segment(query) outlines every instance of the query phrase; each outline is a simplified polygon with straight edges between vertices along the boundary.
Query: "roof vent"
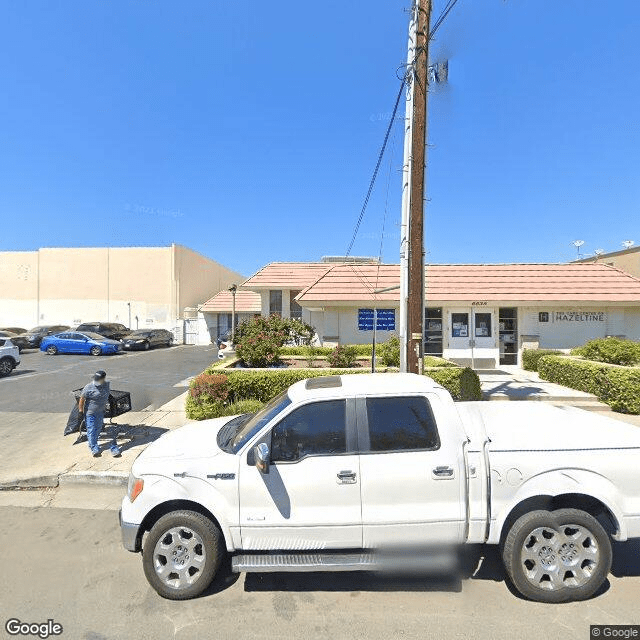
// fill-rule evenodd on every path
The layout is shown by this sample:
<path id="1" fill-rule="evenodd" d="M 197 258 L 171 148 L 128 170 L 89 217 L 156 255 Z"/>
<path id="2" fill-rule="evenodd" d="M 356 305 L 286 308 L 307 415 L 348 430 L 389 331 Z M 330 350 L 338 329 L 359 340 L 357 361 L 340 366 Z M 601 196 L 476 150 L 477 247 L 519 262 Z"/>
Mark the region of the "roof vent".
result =
<path id="1" fill-rule="evenodd" d="M 319 389 L 340 387 L 342 386 L 341 377 L 339 376 L 321 376 L 315 378 L 307 379 L 305 386 L 306 390 Z"/>
<path id="2" fill-rule="evenodd" d="M 376 257 L 356 256 L 324 256 L 320 259 L 322 263 L 363 263 L 367 264 L 370 263 L 377 264 L 381 261 Z"/>

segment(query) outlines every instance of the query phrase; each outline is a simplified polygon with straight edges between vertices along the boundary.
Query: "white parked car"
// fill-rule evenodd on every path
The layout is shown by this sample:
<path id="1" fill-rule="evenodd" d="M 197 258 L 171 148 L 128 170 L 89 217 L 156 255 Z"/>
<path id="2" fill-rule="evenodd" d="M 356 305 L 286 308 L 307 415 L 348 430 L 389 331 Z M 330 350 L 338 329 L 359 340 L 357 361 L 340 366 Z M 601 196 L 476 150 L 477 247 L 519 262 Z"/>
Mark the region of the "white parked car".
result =
<path id="1" fill-rule="evenodd" d="M 366 374 L 315 378 L 296 383 L 256 414 L 193 423 L 166 434 L 146 448 L 135 461 L 119 517 L 125 548 L 142 553 L 145 575 L 158 594 L 171 599 L 193 598 L 207 588 L 226 554 L 231 554 L 233 571 L 312 571 L 376 569 L 385 549 L 411 550 L 414 555 L 435 545 L 482 544 L 500 545 L 506 571 L 518 591 L 532 600 L 555 602 L 584 599 L 594 594 L 607 578 L 612 560 L 611 538 L 620 542 L 640 536 L 640 430 L 628 424 L 573 408 L 560 408 L 541 403 L 454 403 L 448 392 L 426 377 L 408 374 Z"/>
<path id="2" fill-rule="evenodd" d="M 8 376 L 19 365 L 21 360 L 20 355 L 19 348 L 13 344 L 9 338 L 0 338 L 0 377 Z"/>

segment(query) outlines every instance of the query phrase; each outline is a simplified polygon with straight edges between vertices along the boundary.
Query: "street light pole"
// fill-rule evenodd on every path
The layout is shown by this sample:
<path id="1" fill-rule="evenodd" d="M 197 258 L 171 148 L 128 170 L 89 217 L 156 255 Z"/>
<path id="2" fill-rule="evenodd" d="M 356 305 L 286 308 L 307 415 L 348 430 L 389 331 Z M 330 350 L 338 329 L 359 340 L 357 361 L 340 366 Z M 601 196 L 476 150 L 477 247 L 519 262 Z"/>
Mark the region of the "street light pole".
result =
<path id="1" fill-rule="evenodd" d="M 233 284 L 229 289 L 232 294 L 232 322 L 231 341 L 234 341 L 236 322 L 236 299 L 237 285 Z"/>

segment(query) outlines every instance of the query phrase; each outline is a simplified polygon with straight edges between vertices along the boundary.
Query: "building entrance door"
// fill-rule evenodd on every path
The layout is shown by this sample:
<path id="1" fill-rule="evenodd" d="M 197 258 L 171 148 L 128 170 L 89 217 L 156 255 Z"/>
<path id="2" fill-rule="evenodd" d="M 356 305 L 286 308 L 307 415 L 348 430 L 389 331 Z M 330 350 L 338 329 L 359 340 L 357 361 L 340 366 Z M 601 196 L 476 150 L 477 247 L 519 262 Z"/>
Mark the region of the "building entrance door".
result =
<path id="1" fill-rule="evenodd" d="M 449 358 L 459 363 L 476 368 L 494 368 L 497 363 L 497 355 L 494 321 L 494 310 L 486 307 L 471 307 L 469 308 L 452 308 L 449 312 L 449 334 L 448 338 L 450 353 Z"/>

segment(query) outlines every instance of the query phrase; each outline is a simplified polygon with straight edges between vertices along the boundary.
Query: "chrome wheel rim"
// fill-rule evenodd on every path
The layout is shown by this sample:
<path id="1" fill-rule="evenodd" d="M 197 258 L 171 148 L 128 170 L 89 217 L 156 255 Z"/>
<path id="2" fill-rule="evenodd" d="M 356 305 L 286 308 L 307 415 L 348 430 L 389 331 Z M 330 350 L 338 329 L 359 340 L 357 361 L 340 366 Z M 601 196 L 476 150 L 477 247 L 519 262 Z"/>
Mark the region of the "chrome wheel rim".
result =
<path id="1" fill-rule="evenodd" d="M 57 349 L 55 347 L 51 346 L 47 348 L 47 353 L 51 355 L 54 355 L 57 351 Z"/>
<path id="2" fill-rule="evenodd" d="M 575 588 L 585 585 L 592 577 L 600 562 L 600 551 L 596 538 L 590 530 L 582 525 L 564 524 L 557 528 L 551 527 L 538 527 L 527 536 L 521 549 L 521 567 L 524 575 L 531 584 L 537 588 L 549 591 L 557 591 L 563 588 Z"/>
<path id="3" fill-rule="evenodd" d="M 192 586 L 200 577 L 204 568 L 206 557 L 205 546 L 201 537 L 193 530 L 187 527 L 173 527 L 165 532 L 155 545 L 153 557 L 153 564 L 157 577 L 168 587 L 180 590 Z"/>
<path id="4" fill-rule="evenodd" d="M 11 372 L 12 368 L 11 364 L 7 361 L 3 361 L 1 362 L 0 363 L 0 373 L 3 374 L 7 374 Z"/>

